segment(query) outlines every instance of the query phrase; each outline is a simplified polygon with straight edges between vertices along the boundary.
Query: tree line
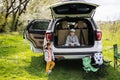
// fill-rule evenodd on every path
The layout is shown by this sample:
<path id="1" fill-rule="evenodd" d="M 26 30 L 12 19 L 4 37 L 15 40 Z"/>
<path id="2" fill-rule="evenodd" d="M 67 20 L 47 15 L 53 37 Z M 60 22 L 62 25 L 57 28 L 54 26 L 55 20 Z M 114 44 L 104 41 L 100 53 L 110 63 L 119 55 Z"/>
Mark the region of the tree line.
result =
<path id="1" fill-rule="evenodd" d="M 47 11 L 47 7 L 56 2 L 61 1 L 59 0 L 1 0 L 0 3 L 0 33 L 2 32 L 11 31 L 9 32 L 16 31 L 18 30 L 18 26 L 23 24 L 25 22 L 20 20 L 26 20 L 26 16 L 29 19 L 44 18 L 46 18 L 51 17 L 47 15 L 50 14 L 48 10 Z"/>
<path id="2" fill-rule="evenodd" d="M 0 11 L 1 15 L 2 19 L 1 17 L 2 24 L 1 22 L 0 32 L 5 32 L 5 26 L 8 25 L 8 18 L 10 18 L 11 16 L 12 21 L 11 19 L 10 31 L 17 31 L 17 27 L 19 18 L 21 15 L 21 14 L 25 12 L 27 5 L 28 4 L 30 0 L 2 0 L 1 3 L 1 13 Z"/>

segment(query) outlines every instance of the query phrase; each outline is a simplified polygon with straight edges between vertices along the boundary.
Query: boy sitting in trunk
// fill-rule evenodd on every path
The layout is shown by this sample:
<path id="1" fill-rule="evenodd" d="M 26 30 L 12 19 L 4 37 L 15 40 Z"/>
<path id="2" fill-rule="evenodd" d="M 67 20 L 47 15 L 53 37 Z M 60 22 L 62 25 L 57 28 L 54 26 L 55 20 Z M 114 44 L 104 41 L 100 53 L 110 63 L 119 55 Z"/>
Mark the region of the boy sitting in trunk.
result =
<path id="1" fill-rule="evenodd" d="M 76 46 L 80 46 L 80 44 L 78 38 L 75 34 L 75 29 L 71 29 L 70 31 L 70 35 L 68 35 L 66 41 L 65 46 L 69 46 L 73 47 Z"/>
<path id="2" fill-rule="evenodd" d="M 54 59 L 55 61 L 54 55 L 52 49 L 52 42 L 48 42 L 47 45 L 47 47 L 44 53 L 45 60 L 46 62 L 46 72 L 47 74 L 51 73 L 52 69 L 54 68 L 55 64 Z"/>

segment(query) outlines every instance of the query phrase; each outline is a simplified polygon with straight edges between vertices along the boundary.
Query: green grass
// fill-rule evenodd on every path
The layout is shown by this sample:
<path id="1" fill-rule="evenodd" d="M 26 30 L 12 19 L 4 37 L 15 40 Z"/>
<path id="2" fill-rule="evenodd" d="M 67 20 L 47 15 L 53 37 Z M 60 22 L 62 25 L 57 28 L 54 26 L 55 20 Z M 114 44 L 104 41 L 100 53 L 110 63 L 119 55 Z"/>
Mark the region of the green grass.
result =
<path id="1" fill-rule="evenodd" d="M 104 31 L 103 36 L 103 48 L 104 52 L 103 53 L 106 60 L 112 60 L 112 62 L 110 66 L 106 68 L 108 72 L 108 74 L 107 75 L 103 74 L 106 72 L 103 70 L 96 73 L 91 73 L 93 72 L 86 73 L 82 68 L 80 61 L 76 61 L 69 60 L 56 62 L 56 65 L 53 72 L 49 75 L 46 75 L 45 72 L 45 65 L 42 54 L 34 54 L 30 49 L 28 41 L 24 40 L 22 37 L 22 35 L 17 34 L 19 33 L 4 34 L 0 34 L 0 80 L 120 80 L 120 69 L 116 69 L 116 71 L 113 67 L 113 52 L 112 48 L 111 48 L 114 43 L 119 43 L 120 41 L 120 35 L 114 35 L 119 33 L 114 33 L 113 36 L 107 31 L 103 30 Z"/>
<path id="2" fill-rule="evenodd" d="M 29 43 L 25 40 L 23 40 L 22 35 L 18 35 L 17 33 L 13 34 L 1 34 L 0 37 L 0 45 L 1 43 L 0 48 L 0 80 L 29 80 L 40 79 L 41 76 L 42 79 L 40 80 L 46 80 L 47 77 L 46 76 L 44 73 L 44 68 L 45 66 L 43 60 L 43 56 L 40 54 L 33 54 L 32 51 L 30 51 Z"/>

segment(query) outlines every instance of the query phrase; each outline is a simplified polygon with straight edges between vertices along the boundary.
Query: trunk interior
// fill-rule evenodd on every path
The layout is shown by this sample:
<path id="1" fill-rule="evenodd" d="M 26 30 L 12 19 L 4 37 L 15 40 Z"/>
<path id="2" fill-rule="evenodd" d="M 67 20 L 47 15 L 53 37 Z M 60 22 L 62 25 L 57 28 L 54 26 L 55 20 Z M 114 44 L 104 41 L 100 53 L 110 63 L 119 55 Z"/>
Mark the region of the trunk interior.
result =
<path id="1" fill-rule="evenodd" d="M 89 20 L 85 19 L 73 18 L 64 18 L 66 19 L 62 19 L 58 21 L 57 21 L 54 30 L 55 28 L 54 33 L 54 43 L 55 47 L 62 48 L 62 47 L 66 47 L 67 48 L 71 46 L 65 46 L 67 36 L 70 34 L 70 29 L 75 29 L 75 34 L 78 38 L 80 45 L 81 46 L 75 46 L 78 47 L 90 47 L 94 45 L 94 33 L 93 28 Z"/>

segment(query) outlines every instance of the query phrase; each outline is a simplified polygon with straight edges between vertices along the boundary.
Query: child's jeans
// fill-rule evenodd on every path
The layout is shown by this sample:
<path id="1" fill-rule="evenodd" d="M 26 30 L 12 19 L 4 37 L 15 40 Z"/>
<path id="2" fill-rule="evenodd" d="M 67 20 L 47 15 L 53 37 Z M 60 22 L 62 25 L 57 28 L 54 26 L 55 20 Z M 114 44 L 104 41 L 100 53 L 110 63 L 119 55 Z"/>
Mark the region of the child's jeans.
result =
<path id="1" fill-rule="evenodd" d="M 55 65 L 55 62 L 53 61 L 49 61 L 51 62 L 47 62 L 46 65 L 46 72 L 48 72 L 48 71 L 53 69 Z"/>

